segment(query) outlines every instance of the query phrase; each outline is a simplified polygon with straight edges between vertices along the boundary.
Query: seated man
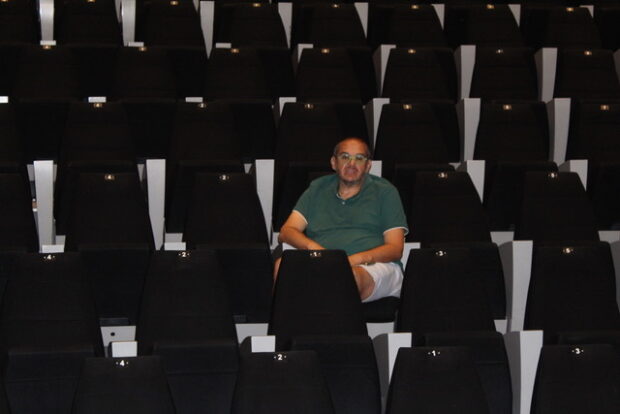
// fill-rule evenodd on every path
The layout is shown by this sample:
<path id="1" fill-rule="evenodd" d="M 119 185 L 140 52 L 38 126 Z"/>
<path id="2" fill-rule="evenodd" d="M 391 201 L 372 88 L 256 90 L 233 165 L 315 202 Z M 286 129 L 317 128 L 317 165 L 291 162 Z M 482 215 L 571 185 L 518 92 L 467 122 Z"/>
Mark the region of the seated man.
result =
<path id="1" fill-rule="evenodd" d="M 281 228 L 279 240 L 299 249 L 341 249 L 346 251 L 361 298 L 365 302 L 388 296 L 399 296 L 403 277 L 402 267 L 399 261 L 403 253 L 404 237 L 408 231 L 401 201 L 396 188 L 385 179 L 368 174 L 371 166 L 369 149 L 366 143 L 358 138 L 347 138 L 337 144 L 330 161 L 333 169 L 336 173 L 314 180 L 298 201 L 293 211 Z"/>

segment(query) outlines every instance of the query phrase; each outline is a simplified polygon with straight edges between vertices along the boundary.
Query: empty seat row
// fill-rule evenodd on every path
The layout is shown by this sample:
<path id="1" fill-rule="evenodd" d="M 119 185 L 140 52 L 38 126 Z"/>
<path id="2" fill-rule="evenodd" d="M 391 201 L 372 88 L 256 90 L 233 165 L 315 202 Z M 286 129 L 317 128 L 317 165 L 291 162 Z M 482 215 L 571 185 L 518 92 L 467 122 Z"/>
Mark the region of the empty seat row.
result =
<path id="1" fill-rule="evenodd" d="M 121 45 L 121 28 L 132 33 L 124 33 L 125 42 L 137 40 L 147 45 L 204 46 L 206 39 L 213 39 L 213 43 L 230 43 L 235 47 L 264 45 L 273 46 L 287 46 L 287 44 L 312 43 L 319 47 L 379 45 L 387 42 L 407 47 L 414 46 L 456 47 L 463 44 L 473 44 L 490 46 L 577 47 L 616 49 L 613 20 L 617 13 L 617 7 L 595 7 L 594 14 L 585 7 L 570 7 L 530 4 L 509 7 L 505 4 L 451 4 L 434 6 L 387 2 L 360 3 L 360 7 L 345 3 L 325 4 L 321 2 L 294 2 L 293 6 L 282 9 L 277 4 L 242 2 L 226 3 L 216 2 L 214 7 L 202 2 L 196 10 L 192 1 L 153 1 L 123 2 L 123 14 L 108 0 L 75 0 L 46 5 L 40 11 L 36 11 L 34 2 L 5 1 L 0 12 L 8 28 L 2 33 L 1 42 L 35 42 L 42 37 L 38 14 L 44 15 L 43 27 L 51 24 L 53 28 L 52 38 L 62 44 L 81 43 Z M 291 40 L 287 39 L 286 26 L 290 27 Z M 210 12 L 202 14 L 203 7 Z"/>
<path id="2" fill-rule="evenodd" d="M 346 136 L 356 136 L 368 141 L 374 149 L 374 159 L 382 161 L 383 175 L 391 180 L 396 164 L 419 163 L 452 163 L 472 159 L 498 162 L 548 161 L 551 157 L 551 145 L 560 147 L 560 140 L 566 139 L 567 149 L 554 149 L 553 158 L 558 161 L 584 159 L 597 163 L 618 161 L 615 134 L 618 122 L 618 103 L 613 100 L 584 101 L 572 100 L 567 112 L 552 114 L 568 125 L 565 137 L 549 128 L 549 105 L 508 100 L 472 104 L 463 108 L 447 102 L 420 102 L 400 104 L 389 101 L 375 101 L 372 110 L 355 103 L 286 102 L 277 113 L 269 101 L 240 100 L 193 103 L 176 103 L 170 100 L 144 99 L 104 103 L 41 101 L 28 101 L 0 105 L 0 120 L 3 169 L 17 169 L 34 160 L 52 159 L 61 163 L 91 160 L 140 162 L 145 159 L 164 158 L 175 163 L 181 160 L 226 160 L 250 163 L 257 159 L 325 162 L 334 144 Z M 474 122 L 471 143 L 460 138 L 467 128 L 459 123 Z M 366 120 L 368 115 L 375 115 L 371 123 Z"/>
<path id="3" fill-rule="evenodd" d="M 225 283 L 213 251 L 157 252 L 150 261 L 138 322 L 137 340 L 140 355 L 159 355 L 163 364 L 155 370 L 170 384 L 171 399 L 179 412 L 190 412 L 204 406 L 216 409 L 243 403 L 233 395 L 234 381 L 239 369 L 238 384 L 245 384 L 244 370 L 256 364 L 260 367 L 253 375 L 267 378 L 280 372 L 278 365 L 267 371 L 269 364 L 286 364 L 288 350 L 316 352 L 316 370 L 325 377 L 328 399 L 337 413 L 379 412 L 379 386 L 373 352 L 362 317 L 361 306 L 344 252 L 327 250 L 319 254 L 303 251 L 286 251 L 277 283 L 269 331 L 276 336 L 277 353 L 239 359 Z M 94 373 L 106 371 L 110 382 L 96 387 L 113 386 L 127 363 L 129 372 L 142 364 L 138 359 L 84 360 L 93 355 L 102 355 L 89 286 L 90 275 L 79 264 L 90 259 L 84 254 L 67 253 L 59 255 L 24 255 L 13 259 L 2 315 L 3 350 L 8 353 L 6 378 L 8 397 L 14 412 L 35 412 L 55 394 L 54 407 L 88 404 L 89 398 L 102 398 L 84 379 Z M 508 361 L 502 336 L 493 330 L 489 291 L 467 247 L 412 250 L 409 260 L 396 331 L 413 333 L 414 354 L 426 360 L 431 373 L 447 372 L 451 355 L 468 355 L 460 367 L 468 367 L 470 380 L 460 386 L 473 386 L 471 395 L 447 393 L 444 398 L 476 398 L 492 412 L 511 412 L 511 391 Z M 545 330 L 545 342 L 552 346 L 559 339 L 583 349 L 590 349 L 589 343 L 615 343 L 620 320 L 613 290 L 613 267 L 607 244 L 566 247 L 544 246 L 535 249 L 527 327 Z M 135 384 L 121 380 L 121 387 L 104 398 L 114 400 Z M 293 360 L 280 382 L 301 372 Z M 446 402 L 425 397 L 424 402 L 433 408 Z M 565 286 L 579 280 L 582 288 L 567 292 Z M 397 366 L 392 382 L 396 388 L 401 374 Z M 603 377 L 600 386 L 608 388 L 613 377 Z M 328 279 L 334 289 L 327 291 L 319 289 Z M 585 307 L 573 307 L 577 294 Z M 432 367 L 435 363 L 445 368 L 435 371 Z M 68 325 L 75 327 L 62 336 Z M 36 342 L 37 353 L 29 353 Z M 545 391 L 535 398 L 545 399 Z M 606 395 L 602 401 L 615 401 Z M 43 363 L 47 370 L 36 370 Z M 286 406 L 296 401 L 286 400 Z"/>
<path id="4" fill-rule="evenodd" d="M 268 99 L 274 101 L 279 97 L 295 96 L 303 100 L 350 100 L 364 103 L 376 96 L 389 97 L 397 101 L 443 100 L 455 101 L 465 92 L 457 90 L 457 71 L 452 50 L 443 48 L 381 48 L 382 62 L 376 69 L 369 48 L 304 48 L 294 73 L 289 52 L 282 48 L 245 48 L 215 49 L 208 60 L 202 48 L 123 47 L 4 46 L 0 48 L 0 94 L 14 100 L 37 99 L 85 99 L 89 97 L 105 97 L 113 99 L 204 97 L 208 99 Z M 528 49 L 476 49 L 470 90 L 463 97 L 481 97 L 487 99 L 518 99 L 537 100 L 543 85 L 538 85 L 533 53 Z M 558 52 L 557 65 L 553 95 L 559 97 L 590 98 L 619 98 L 620 86 L 611 52 L 603 50 L 566 50 Z"/>

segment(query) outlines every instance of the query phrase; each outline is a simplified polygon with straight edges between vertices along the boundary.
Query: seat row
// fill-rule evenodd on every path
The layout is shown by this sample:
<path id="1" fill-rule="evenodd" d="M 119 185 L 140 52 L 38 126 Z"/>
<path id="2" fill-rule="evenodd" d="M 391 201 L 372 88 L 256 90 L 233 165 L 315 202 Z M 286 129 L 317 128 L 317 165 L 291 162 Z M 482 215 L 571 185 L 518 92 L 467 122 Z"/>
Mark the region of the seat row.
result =
<path id="1" fill-rule="evenodd" d="M 172 100 L 142 99 L 116 102 L 34 101 L 0 104 L 1 158 L 5 168 L 10 164 L 16 169 L 37 160 L 80 161 L 100 159 L 142 162 L 146 159 L 195 160 L 234 160 L 251 163 L 258 159 L 326 161 L 336 140 L 349 136 L 357 136 L 369 142 L 375 160 L 381 160 L 384 173 L 391 177 L 395 163 L 453 163 L 471 160 L 506 161 L 553 161 L 560 164 L 568 160 L 589 160 L 593 162 L 613 162 L 619 159 L 615 137 L 620 111 L 616 100 L 579 100 L 557 99 L 548 104 L 508 100 L 485 102 L 475 99 L 467 99 L 455 105 L 449 102 L 419 102 L 400 104 L 387 99 L 376 99 L 365 107 L 353 102 L 300 102 L 287 98 L 274 107 L 269 101 L 245 100 L 198 102 L 176 102 Z"/>
<path id="2" fill-rule="evenodd" d="M 87 99 L 93 97 L 104 97 L 111 100 L 149 98 L 183 99 L 189 97 L 203 97 L 207 99 L 267 99 L 275 102 L 277 98 L 295 96 L 302 100 L 350 100 L 363 103 L 380 96 L 403 102 L 425 100 L 455 100 L 464 98 L 542 100 L 546 102 L 555 97 L 612 99 L 620 97 L 620 88 L 612 51 L 598 49 L 581 49 L 559 50 L 546 47 L 535 54 L 529 48 L 489 48 L 466 46 L 455 52 L 446 48 L 397 48 L 392 45 L 383 45 L 372 55 L 370 48 L 317 48 L 302 46 L 292 60 L 289 50 L 281 48 L 216 48 L 209 59 L 201 48 L 128 47 L 104 46 L 0 46 L 0 96 L 7 96 L 10 100 L 45 99 Z"/>
<path id="3" fill-rule="evenodd" d="M 133 412 L 160 400 L 160 411 L 183 413 L 209 408 L 218 412 L 256 412 L 257 407 L 287 411 L 309 401 L 275 393 L 272 387 L 292 387 L 291 394 L 322 390 L 309 399 L 338 413 L 379 413 L 382 395 L 388 402 L 388 412 L 400 412 L 413 403 L 434 411 L 456 405 L 460 411 L 484 406 L 491 413 L 529 412 L 530 396 L 523 378 L 533 378 L 536 371 L 522 369 L 530 355 L 514 350 L 512 336 L 526 331 L 501 336 L 494 328 L 488 275 L 482 275 L 468 247 L 412 249 L 407 264 L 401 304 L 393 335 L 408 337 L 409 344 L 400 343 L 401 350 L 391 370 L 384 336 L 376 337 L 373 345 L 368 336 L 359 298 L 345 254 L 341 251 L 287 251 L 284 255 L 272 305 L 269 329 L 272 338 L 248 338 L 239 349 L 231 311 L 230 281 L 224 277 L 215 251 L 155 252 L 146 262 L 144 273 L 132 276 L 144 285 L 136 317 L 136 349 L 128 351 L 125 343 L 111 344 L 112 353 L 123 358 L 105 359 L 97 317 L 101 317 L 101 289 L 115 290 L 118 299 L 129 282 L 104 278 L 99 266 L 114 255 L 93 252 L 3 256 L 2 279 L 6 286 L 0 326 L 7 396 L 13 413 L 33 413 L 52 406 L 57 412 L 104 412 L 131 393 L 133 398 L 117 408 L 122 412 Z M 524 329 L 544 330 L 537 352 L 541 354 L 533 413 L 570 405 L 568 412 L 577 412 L 589 400 L 592 387 L 600 389 L 600 413 L 617 410 L 617 349 L 620 327 L 620 315 L 613 290 L 614 272 L 609 245 L 599 243 L 586 245 L 535 247 Z M 607 374 L 598 371 L 607 363 Z M 575 381 L 584 381 L 576 390 Z M 256 407 L 257 398 L 265 402 Z"/>
<path id="4" fill-rule="evenodd" d="M 239 231 L 229 232 L 228 238 L 264 243 L 288 216 L 296 201 L 313 178 L 331 172 L 327 161 L 336 142 L 349 135 L 370 140 L 360 105 L 285 103 L 276 137 L 270 103 L 144 103 L 130 102 L 59 105 L 17 105 L 25 132 L 38 138 L 36 143 L 23 142 L 14 123 L 13 105 L 1 105 L 4 121 L 4 153 L 5 243 L 38 251 L 32 216 L 32 198 L 36 199 L 39 237 L 43 244 L 54 244 L 52 230 L 58 235 L 72 234 L 66 247 L 73 249 L 88 238 L 120 242 L 120 234 L 152 247 L 151 228 L 156 235 L 156 246 L 163 244 L 164 218 L 166 233 L 186 234 L 190 243 L 204 242 L 197 229 L 208 230 L 204 226 L 223 209 L 232 215 L 226 225 Z M 456 110 L 452 104 L 384 104 L 378 119 L 377 139 L 374 146 L 375 172 L 391 180 L 400 191 L 412 228 L 417 229 L 430 216 L 440 211 L 441 204 L 428 210 L 414 210 L 418 185 L 423 189 L 451 183 L 445 197 L 464 195 L 472 209 L 457 208 L 449 216 L 478 219 L 480 227 L 472 233 L 489 235 L 489 231 L 514 230 L 521 216 L 521 198 L 539 185 L 525 179 L 528 173 L 540 172 L 536 179 L 550 187 L 558 176 L 559 192 L 583 207 L 582 216 L 592 232 L 617 228 L 617 167 L 620 155 L 615 151 L 616 105 L 573 102 L 568 145 L 568 163 L 558 166 L 580 174 L 557 174 L 558 165 L 549 161 L 550 144 L 545 107 L 542 103 L 481 104 L 477 120 L 474 115 L 462 118 L 466 130 L 470 122 L 476 124 L 475 146 L 465 143 L 464 153 L 472 152 L 458 168 L 471 174 L 451 173 L 459 159 L 459 133 Z M 56 177 L 52 161 L 35 161 L 33 192 L 29 188 L 24 162 L 31 158 L 56 159 Z M 241 208 L 250 209 L 244 215 L 256 221 L 255 233 L 234 224 Z M 33 107 L 60 125 L 55 131 L 49 125 L 27 116 Z M 210 210 L 206 197 L 222 191 L 218 206 Z M 132 219 L 115 214 L 120 205 L 137 215 Z M 244 175 L 246 162 L 254 162 L 252 176 Z M 93 233 L 84 226 L 91 221 L 101 228 Z M 199 205 L 191 222 L 187 222 L 192 204 Z M 417 175 L 424 173 L 427 184 L 417 184 Z M 146 157 L 146 172 L 135 163 Z M 210 172 L 211 177 L 198 182 L 196 176 Z M 79 242 L 72 241 L 79 232 L 87 238 Z M 272 155 L 270 148 L 275 152 L 275 160 L 258 159 Z M 96 217 L 109 217 L 110 225 Z M 460 230 L 456 233 L 470 234 L 471 230 Z M 555 140 L 554 152 L 561 141 Z"/>
<path id="5" fill-rule="evenodd" d="M 594 8 L 528 4 L 521 5 L 493 4 L 409 4 L 405 2 L 333 3 L 311 1 L 271 4 L 267 2 L 206 2 L 152 0 L 148 1 L 76 0 L 57 2 L 43 1 L 37 10 L 33 1 L 4 1 L 0 13 L 4 28 L 0 35 L 0 42 L 21 42 L 56 41 L 60 44 L 127 44 L 137 41 L 149 46 L 207 46 L 208 50 L 219 43 L 228 43 L 235 47 L 260 46 L 287 47 L 309 42 L 319 47 L 378 45 L 392 43 L 407 47 L 433 46 L 454 48 L 464 44 L 500 47 L 509 46 L 603 48 L 616 50 L 618 46 L 614 21 L 618 16 L 618 7 L 606 5 Z"/>

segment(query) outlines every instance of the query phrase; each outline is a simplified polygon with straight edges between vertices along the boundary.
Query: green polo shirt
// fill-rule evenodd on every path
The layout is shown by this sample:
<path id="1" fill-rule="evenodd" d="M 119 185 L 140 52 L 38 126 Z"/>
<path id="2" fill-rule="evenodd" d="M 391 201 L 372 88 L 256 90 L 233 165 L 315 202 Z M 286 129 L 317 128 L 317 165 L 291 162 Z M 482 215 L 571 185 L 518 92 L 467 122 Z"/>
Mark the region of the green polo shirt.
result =
<path id="1" fill-rule="evenodd" d="M 368 250 L 384 244 L 383 234 L 387 231 L 396 228 L 402 228 L 408 233 L 406 220 L 399 194 L 395 187 L 387 180 L 370 174 L 366 176 L 362 188 L 358 194 L 346 200 L 341 199 L 337 194 L 339 179 L 335 173 L 314 180 L 300 198 L 294 209 L 304 217 L 307 223 L 306 235 L 327 249 L 343 249 L 349 255 Z"/>

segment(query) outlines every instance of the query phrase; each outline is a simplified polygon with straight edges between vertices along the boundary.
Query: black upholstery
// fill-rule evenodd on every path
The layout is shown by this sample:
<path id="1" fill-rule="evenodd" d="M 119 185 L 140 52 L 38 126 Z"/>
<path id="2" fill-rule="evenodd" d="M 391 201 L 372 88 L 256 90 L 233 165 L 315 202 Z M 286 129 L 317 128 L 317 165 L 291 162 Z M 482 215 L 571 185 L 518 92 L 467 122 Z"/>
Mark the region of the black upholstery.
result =
<path id="1" fill-rule="evenodd" d="M 620 33 L 620 29 L 617 24 L 618 18 L 620 18 L 620 7 L 616 4 L 600 4 L 595 7 L 594 20 L 597 26 L 601 39 L 602 44 L 601 45 L 604 49 L 617 50 L 620 46 Z"/>
<path id="2" fill-rule="evenodd" d="M 216 246 L 237 245 L 247 243 L 252 243 L 268 245 L 268 240 L 264 217 L 256 189 L 254 177 L 246 174 L 196 174 L 192 198 L 188 211 L 184 235 L 184 239 L 190 247 L 198 244 Z"/>
<path id="3" fill-rule="evenodd" d="M 41 99 L 66 99 L 79 97 L 79 85 L 76 61 L 69 49 L 61 46 L 40 46 L 30 45 L 21 47 L 19 62 L 11 95 L 18 99 L 34 98 Z"/>
<path id="4" fill-rule="evenodd" d="M 595 412 L 603 414 L 615 413 L 620 405 L 620 397 L 617 392 L 620 376 L 620 357 L 616 348 L 609 345 L 600 345 L 560 346 L 544 346 L 541 352 L 532 402 L 532 413 L 563 412 L 569 414 L 587 412 Z"/>
<path id="5" fill-rule="evenodd" d="M 169 389 L 168 383 L 162 368 L 162 364 L 159 357 L 152 356 L 128 358 L 88 358 L 84 363 L 72 410 L 72 414 L 102 414 L 114 411 L 120 413 L 136 413 L 175 414 L 175 409 Z"/>
<path id="6" fill-rule="evenodd" d="M 228 49 L 218 48 L 212 50 L 206 74 L 204 95 L 210 99 L 263 99 L 274 100 L 281 96 L 294 96 L 293 73 L 289 49 L 278 47 L 241 47 Z"/>
<path id="7" fill-rule="evenodd" d="M 588 176 L 587 191 L 592 201 L 598 224 L 599 229 L 616 229 L 620 224 L 620 193 L 618 185 L 618 175 L 620 171 L 620 148 L 617 144 L 616 133 L 620 120 L 620 106 L 614 101 L 585 101 L 571 100 L 571 116 L 566 159 L 588 159 Z"/>
<path id="8" fill-rule="evenodd" d="M 203 250 L 178 252 L 155 252 L 152 257 L 142 297 L 140 319 L 137 326 L 136 338 L 138 342 L 140 355 L 156 354 L 161 356 L 163 368 L 167 375 L 173 399 L 178 413 L 196 413 L 207 408 L 220 412 L 229 410 L 238 366 L 236 333 L 229 305 L 227 287 L 215 252 Z"/>
<path id="9" fill-rule="evenodd" d="M 243 172 L 242 159 L 243 142 L 230 104 L 217 102 L 208 104 L 178 103 L 171 137 L 166 170 L 166 226 L 168 232 L 182 232 L 185 225 L 188 206 L 194 186 L 195 174 L 200 171 L 218 173 Z"/>
<path id="10" fill-rule="evenodd" d="M 370 49 L 365 47 L 344 47 L 322 48 L 315 47 L 303 49 L 297 68 L 296 79 L 296 95 L 298 99 L 309 101 L 354 101 L 365 103 L 376 95 L 375 72 L 372 62 L 372 53 Z"/>
<path id="11" fill-rule="evenodd" d="M 292 32 L 291 36 L 293 46 L 301 43 L 312 44 L 316 47 L 346 47 L 365 46 L 366 38 L 360 17 L 355 6 L 349 3 L 310 3 L 301 5 L 295 4 L 293 10 Z"/>
<path id="12" fill-rule="evenodd" d="M 136 13 L 136 40 L 144 42 L 148 46 L 154 45 L 161 46 L 205 46 L 198 12 L 191 1 L 161 1 L 155 0 L 137 2 Z"/>
<path id="13" fill-rule="evenodd" d="M 426 4 L 400 4 L 396 3 L 390 4 L 377 4 L 370 2 L 368 35 L 369 43 L 375 48 L 381 44 L 394 44 L 400 47 L 443 47 L 447 45 L 439 18 L 433 6 Z"/>
<path id="14" fill-rule="evenodd" d="M 319 364 L 319 359 L 313 351 L 292 351 L 284 353 L 256 353 L 242 356 L 239 374 L 236 384 L 231 414 L 283 414 L 292 412 L 324 414 L 334 413 L 328 389 Z"/>
<path id="15" fill-rule="evenodd" d="M 567 173 L 526 172 L 525 179 L 523 200 L 520 218 L 515 229 L 515 240 L 529 239 L 540 242 L 598 241 L 599 237 L 596 229 L 596 222 L 592 208 L 579 177 L 576 173 Z"/>
<path id="16" fill-rule="evenodd" d="M 620 84 L 616 72 L 612 52 L 608 50 L 598 49 L 561 49 L 558 50 L 557 65 L 554 94 L 555 97 L 568 97 L 581 99 L 616 98 L 620 98 Z"/>
<path id="17" fill-rule="evenodd" d="M 484 47 L 478 46 L 476 50 L 476 58 L 469 97 L 478 97 L 484 100 L 504 99 L 525 100 L 538 100 L 537 75 L 533 49 L 517 47 Z"/>
<path id="18" fill-rule="evenodd" d="M 362 315 L 361 304 L 352 272 L 344 251 L 334 250 L 323 251 L 287 250 L 283 254 L 276 285 L 269 329 L 270 334 L 276 335 L 276 349 L 286 349 L 293 337 L 301 335 L 367 335 L 366 326 Z M 325 289 L 326 283 L 331 289 Z"/>
<path id="19" fill-rule="evenodd" d="M 416 178 L 412 193 L 412 201 L 411 206 L 405 206 L 411 230 L 408 236 L 408 240 L 421 242 L 423 244 L 436 242 L 490 242 L 490 232 L 488 224 L 488 220 L 477 192 L 468 174 L 464 172 L 423 172 L 416 173 Z"/>
<path id="20" fill-rule="evenodd" d="M 484 205 L 488 214 L 492 230 L 506 230 L 513 229 L 519 215 L 523 191 L 524 175 L 526 171 L 557 171 L 555 163 L 548 161 L 550 144 L 546 106 L 542 103 L 523 103 L 511 101 L 482 103 L 474 154 L 474 158 L 485 160 L 485 180 Z"/>
<path id="21" fill-rule="evenodd" d="M 471 355 L 468 349 L 460 347 L 418 347 L 399 349 L 394 368 L 388 397 L 386 413 L 391 414 L 409 413 L 413 410 L 445 414 L 452 413 L 489 413 L 482 386 Z"/>
<path id="22" fill-rule="evenodd" d="M 390 98 L 392 102 L 400 102 L 410 100 L 446 100 L 455 101 L 457 96 L 457 82 L 456 69 L 452 50 L 441 48 L 398 48 L 390 50 L 382 90 L 382 96 Z"/>
<path id="23" fill-rule="evenodd" d="M 85 0 L 71 0 L 60 2 L 55 2 L 54 17 L 54 39 L 60 44 L 107 44 L 120 45 L 122 41 L 121 30 L 117 15 L 114 1 L 108 0 L 89 1 Z"/>
<path id="24" fill-rule="evenodd" d="M 32 197 L 30 193 L 29 183 L 25 171 L 15 172 L 0 173 L 0 250 L 5 251 L 38 251 L 39 246 L 36 227 L 32 207 Z"/>
<path id="25" fill-rule="evenodd" d="M 23 1 L 13 0 L 0 3 L 0 43 L 37 43 L 40 37 L 40 30 L 38 26 L 35 2 L 27 0 Z"/>
<path id="26" fill-rule="evenodd" d="M 114 82 L 110 94 L 112 98 L 177 98 L 177 86 L 171 63 L 166 52 L 163 48 L 151 47 L 124 47 L 119 50 L 114 71 Z"/>
<path id="27" fill-rule="evenodd" d="M 584 7 L 564 7 L 532 4 L 522 8 L 521 15 L 521 30 L 527 44 L 536 49 L 543 47 L 578 48 L 599 48 L 601 44 L 599 34 L 593 18 L 588 9 Z"/>
<path id="28" fill-rule="evenodd" d="M 404 164 L 421 164 L 425 163 L 444 164 L 457 161 L 459 157 L 459 130 L 456 111 L 452 103 L 425 103 L 421 102 L 412 104 L 387 104 L 382 106 L 374 153 L 374 158 L 382 161 L 382 176 L 389 179 L 393 177 L 398 166 Z"/>
<path id="29" fill-rule="evenodd" d="M 507 4 L 480 4 L 478 5 L 448 5 L 445 12 L 445 32 L 449 45 L 454 48 L 463 45 L 473 44 L 479 46 L 507 47 L 522 46 L 523 42 L 516 19 Z"/>
<path id="30" fill-rule="evenodd" d="M 95 313 L 95 305 L 90 293 L 88 282 L 83 273 L 80 256 L 74 253 L 44 255 L 40 254 L 24 254 L 17 259 L 15 273 L 11 276 L 8 284 L 3 308 L 1 329 L 2 347 L 7 395 L 13 413 L 70 412 L 80 370 L 84 358 L 103 354 L 101 336 Z"/>
<path id="31" fill-rule="evenodd" d="M 615 273 L 609 245 L 601 242 L 588 245 L 573 245 L 539 246 L 534 249 L 532 268 L 524 326 L 525 329 L 535 329 L 544 331 L 546 343 L 553 343 L 560 332 L 581 332 L 586 335 L 588 331 L 620 331 L 620 315 L 615 295 Z"/>
<path id="32" fill-rule="evenodd" d="M 230 43 L 233 47 L 262 46 L 288 47 L 283 23 L 279 14 L 277 4 L 259 3 L 240 3 L 218 4 L 216 8 L 214 35 L 215 42 Z"/>
<path id="33" fill-rule="evenodd" d="M 153 237 L 145 197 L 142 191 L 136 171 L 134 172 L 95 173 L 81 172 L 77 174 L 74 190 L 74 199 L 69 209 L 69 217 L 67 227 L 66 250 L 74 250 L 91 247 L 108 248 L 128 247 L 153 248 Z"/>

